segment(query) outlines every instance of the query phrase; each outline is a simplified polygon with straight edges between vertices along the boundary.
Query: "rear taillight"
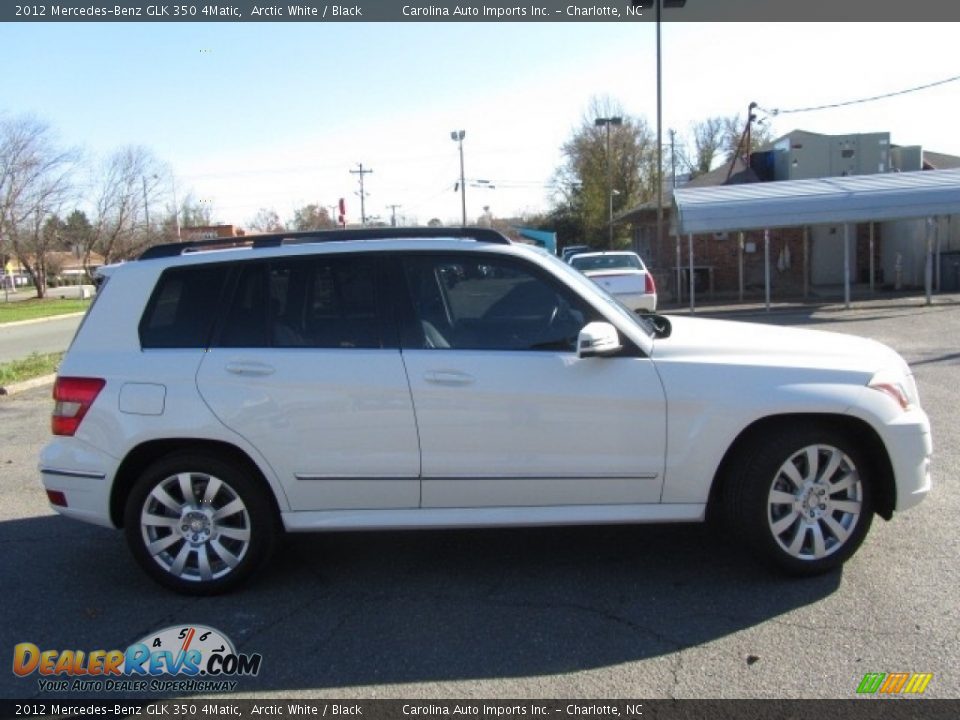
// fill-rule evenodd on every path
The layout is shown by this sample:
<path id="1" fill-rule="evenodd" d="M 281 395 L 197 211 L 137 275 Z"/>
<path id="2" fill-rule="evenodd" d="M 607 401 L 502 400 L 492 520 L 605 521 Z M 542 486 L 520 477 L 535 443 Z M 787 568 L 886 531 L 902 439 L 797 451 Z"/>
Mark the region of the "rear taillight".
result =
<path id="1" fill-rule="evenodd" d="M 52 418 L 52 431 L 54 435 L 67 436 L 73 436 L 76 432 L 85 415 L 106 383 L 104 379 L 94 378 L 58 377 L 54 385 L 53 396 L 55 403 Z"/>
<path id="2" fill-rule="evenodd" d="M 645 294 L 656 294 L 656 289 L 654 279 L 651 273 L 647 272 L 645 276 Z"/>

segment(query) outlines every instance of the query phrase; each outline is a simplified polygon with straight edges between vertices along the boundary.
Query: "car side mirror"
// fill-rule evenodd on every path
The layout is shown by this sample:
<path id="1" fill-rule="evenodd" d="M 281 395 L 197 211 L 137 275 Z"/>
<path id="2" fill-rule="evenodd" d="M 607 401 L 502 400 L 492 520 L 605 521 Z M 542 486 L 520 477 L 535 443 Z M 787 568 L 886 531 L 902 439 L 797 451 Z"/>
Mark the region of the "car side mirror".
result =
<path id="1" fill-rule="evenodd" d="M 581 358 L 596 356 L 605 356 L 614 354 L 622 350 L 619 334 L 616 328 L 608 322 L 590 322 L 580 330 L 577 340 L 577 355 Z"/>

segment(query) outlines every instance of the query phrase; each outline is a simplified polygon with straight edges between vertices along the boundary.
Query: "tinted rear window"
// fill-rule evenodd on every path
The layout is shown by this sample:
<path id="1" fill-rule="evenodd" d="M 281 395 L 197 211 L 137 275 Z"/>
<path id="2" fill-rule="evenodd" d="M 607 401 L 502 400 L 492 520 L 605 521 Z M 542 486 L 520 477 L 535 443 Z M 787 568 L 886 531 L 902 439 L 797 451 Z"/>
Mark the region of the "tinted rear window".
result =
<path id="1" fill-rule="evenodd" d="M 376 269 L 374 260 L 348 257 L 320 258 L 285 260 L 247 265 L 241 272 L 230 308 L 215 344 L 222 347 L 381 348 L 379 316 L 377 308 Z"/>
<path id="2" fill-rule="evenodd" d="M 163 273 L 152 295 L 140 324 L 140 340 L 143 348 L 199 348 L 206 347 L 223 288 L 228 268 L 222 264 L 172 268 Z"/>

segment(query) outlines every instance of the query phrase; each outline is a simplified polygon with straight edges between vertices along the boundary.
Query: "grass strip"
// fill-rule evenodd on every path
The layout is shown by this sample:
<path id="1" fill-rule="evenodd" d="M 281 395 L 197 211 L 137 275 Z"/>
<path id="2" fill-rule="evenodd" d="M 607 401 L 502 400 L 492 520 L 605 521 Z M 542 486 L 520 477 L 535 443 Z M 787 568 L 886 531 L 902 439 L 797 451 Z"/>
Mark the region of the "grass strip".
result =
<path id="1" fill-rule="evenodd" d="M 11 322 L 41 318 L 86 311 L 90 304 L 90 300 L 53 298 L 47 299 L 33 299 L 7 302 L 3 302 L 3 296 L 0 292 L 0 324 Z"/>
<path id="2" fill-rule="evenodd" d="M 53 373 L 55 372 L 64 354 L 63 352 L 41 354 L 33 353 L 26 358 L 0 364 L 0 386 L 5 386 Z"/>

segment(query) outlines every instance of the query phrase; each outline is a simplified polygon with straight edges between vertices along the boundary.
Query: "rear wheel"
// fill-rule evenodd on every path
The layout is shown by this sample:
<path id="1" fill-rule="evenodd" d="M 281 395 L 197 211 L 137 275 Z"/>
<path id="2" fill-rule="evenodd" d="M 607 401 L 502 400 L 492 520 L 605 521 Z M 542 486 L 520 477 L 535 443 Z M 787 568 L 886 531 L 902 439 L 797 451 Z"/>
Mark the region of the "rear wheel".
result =
<path id="1" fill-rule="evenodd" d="M 751 444 L 734 463 L 725 488 L 725 514 L 729 525 L 755 554 L 792 574 L 809 575 L 823 573 L 841 565 L 854 554 L 865 537 L 872 520 L 871 467 L 857 445 L 842 432 L 829 428 L 808 427 L 783 429 L 766 434 Z"/>
<path id="2" fill-rule="evenodd" d="M 159 460 L 145 471 L 132 490 L 125 509 L 125 531 L 128 543 L 136 559 L 152 578 L 164 586 L 181 593 L 203 595 L 216 594 L 236 587 L 269 557 L 275 543 L 278 525 L 269 496 L 262 483 L 240 464 L 212 455 L 193 453 L 178 453 Z"/>

